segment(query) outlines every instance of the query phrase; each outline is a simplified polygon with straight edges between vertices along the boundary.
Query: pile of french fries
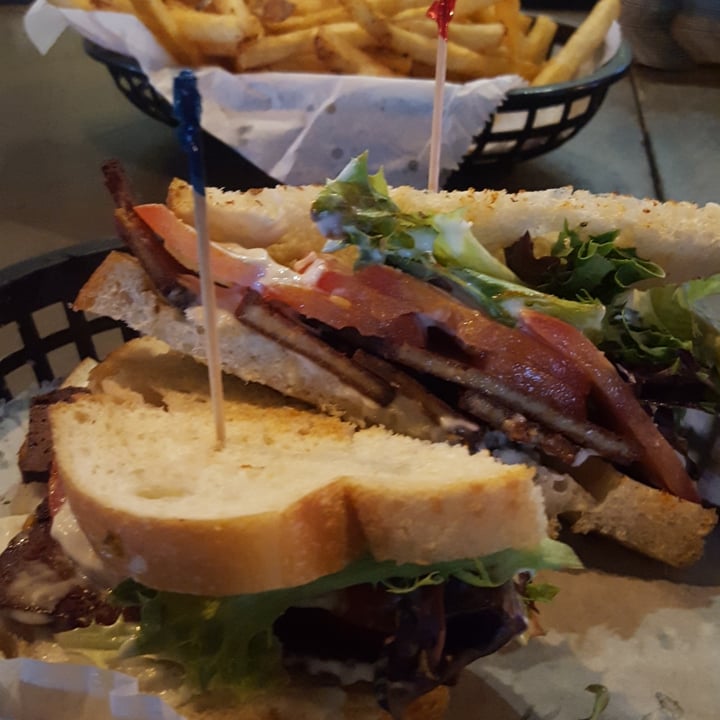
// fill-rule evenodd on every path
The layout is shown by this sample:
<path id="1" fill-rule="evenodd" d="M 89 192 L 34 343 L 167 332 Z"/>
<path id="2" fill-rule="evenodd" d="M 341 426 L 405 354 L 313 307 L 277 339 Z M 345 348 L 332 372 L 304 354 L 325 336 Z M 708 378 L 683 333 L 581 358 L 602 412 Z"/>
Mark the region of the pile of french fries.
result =
<path id="1" fill-rule="evenodd" d="M 332 73 L 395 77 L 433 77 L 438 33 L 437 24 L 426 15 L 431 0 L 50 0 L 55 5 L 87 10 L 104 10 L 135 14 L 178 63 L 191 67 L 217 64 L 233 72 L 271 71 Z M 447 79 L 458 82 L 510 73 L 519 74 L 534 86 L 570 80 L 601 45 L 609 27 L 619 13 L 620 0 L 599 0 L 589 15 L 559 52 L 549 57 L 558 25 L 548 16 L 523 13 L 520 0 L 457 0 L 448 36 Z"/>

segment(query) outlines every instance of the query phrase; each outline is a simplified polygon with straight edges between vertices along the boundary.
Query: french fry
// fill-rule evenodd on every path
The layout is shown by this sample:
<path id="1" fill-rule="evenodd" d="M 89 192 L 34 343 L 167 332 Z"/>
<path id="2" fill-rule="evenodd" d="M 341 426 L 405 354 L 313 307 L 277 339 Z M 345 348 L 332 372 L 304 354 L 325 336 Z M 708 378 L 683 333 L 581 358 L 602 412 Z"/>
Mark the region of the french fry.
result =
<path id="1" fill-rule="evenodd" d="M 340 0 L 341 4 L 349 13 L 353 20 L 365 30 L 368 34 L 372 36 L 381 47 L 389 47 L 391 43 L 391 30 L 390 25 L 385 17 L 374 12 L 372 8 L 366 0 Z"/>
<path id="2" fill-rule="evenodd" d="M 153 34 L 158 41 L 175 60 L 183 65 L 194 66 L 201 65 L 202 55 L 197 47 L 186 41 L 180 30 L 174 12 L 160 0 L 130 0 L 134 12 L 137 16 Z"/>
<path id="3" fill-rule="evenodd" d="M 505 64 L 502 60 L 489 55 L 474 52 L 449 40 L 447 46 L 447 68 L 449 72 L 465 78 L 474 77 L 482 77 L 500 74 L 505 71 L 497 69 Z M 427 65 L 434 66 L 437 46 L 437 40 L 413 33 L 390 24 L 390 47 L 397 51 L 408 55 L 419 62 Z"/>
<path id="4" fill-rule="evenodd" d="M 331 23 L 324 27 L 326 30 L 340 37 L 345 41 L 350 43 L 357 47 L 369 47 L 375 43 L 374 38 L 362 27 L 353 21 L 345 21 L 337 23 Z"/>
<path id="5" fill-rule="evenodd" d="M 497 20 L 505 26 L 506 30 L 505 42 L 511 56 L 517 56 L 521 38 L 524 33 L 520 25 L 520 0 L 499 0 L 494 6 Z"/>
<path id="6" fill-rule="evenodd" d="M 533 16 L 522 13 L 519 13 L 518 20 L 518 25 L 520 29 L 523 34 L 527 34 L 532 26 L 534 21 Z"/>
<path id="7" fill-rule="evenodd" d="M 427 12 L 428 4 L 426 0 L 370 0 L 371 7 L 378 13 L 388 17 L 395 15 L 400 12 L 411 10 L 420 10 L 423 14 Z"/>
<path id="8" fill-rule="evenodd" d="M 127 13 L 132 13 L 133 9 L 130 0 L 89 0 L 92 9 L 114 12 Z"/>
<path id="9" fill-rule="evenodd" d="M 470 23 L 466 24 L 458 23 L 451 23 L 448 29 L 448 37 L 451 41 L 476 52 L 486 52 L 498 48 L 502 42 L 506 32 L 505 26 L 501 23 L 490 23 L 486 24 Z M 406 30 L 432 38 L 437 38 L 437 26 L 430 18 L 399 21 L 393 18 L 393 24 Z"/>
<path id="10" fill-rule="evenodd" d="M 341 6 L 304 14 L 296 14 L 292 15 L 280 23 L 267 23 L 266 27 L 268 31 L 274 34 L 281 34 L 307 28 L 318 28 L 331 23 L 340 22 L 348 19 L 348 14 Z"/>
<path id="11" fill-rule="evenodd" d="M 410 22 L 424 21 L 427 20 L 433 24 L 435 28 L 435 33 L 437 36 L 437 25 L 427 17 L 427 11 L 421 7 L 416 8 L 407 8 L 392 15 L 392 21 L 397 24 L 402 24 Z"/>
<path id="12" fill-rule="evenodd" d="M 295 11 L 300 14 L 310 14 L 315 13 L 327 8 L 328 3 L 327 0 L 294 0 Z"/>
<path id="13" fill-rule="evenodd" d="M 250 0 L 249 8 L 263 23 L 270 22 L 281 22 L 292 15 L 297 6 L 288 0 Z"/>
<path id="14" fill-rule="evenodd" d="M 497 0 L 462 0 L 455 5 L 454 19 L 462 21 L 475 17 L 476 14 L 496 4 Z"/>
<path id="15" fill-rule="evenodd" d="M 280 62 L 294 55 L 313 52 L 314 39 L 317 32 L 313 27 L 279 35 L 268 35 L 242 43 L 239 47 L 236 59 L 236 71 L 246 71 Z"/>
<path id="16" fill-rule="evenodd" d="M 375 48 L 373 51 L 375 58 L 388 67 L 395 75 L 404 76 L 408 76 L 412 70 L 413 61 L 411 57 L 405 54 L 399 53 L 387 48 Z"/>
<path id="17" fill-rule="evenodd" d="M 264 34 L 264 28 L 261 22 L 249 9 L 245 0 L 213 0 L 213 6 L 218 14 L 225 15 L 232 15 L 236 17 L 246 37 Z"/>
<path id="18" fill-rule="evenodd" d="M 87 11 L 95 9 L 90 0 L 49 0 L 50 4 L 60 8 L 78 9 Z"/>
<path id="19" fill-rule="evenodd" d="M 321 28 L 317 32 L 314 42 L 316 54 L 323 64 L 332 72 L 348 74 L 379 76 L 393 76 L 394 74 L 390 69 L 377 60 L 373 56 L 343 39 L 338 35 Z"/>
<path id="20" fill-rule="evenodd" d="M 499 0 L 465 0 L 455 5 L 454 18 L 450 26 L 451 27 L 458 22 L 463 22 L 474 19 L 476 15 L 492 7 Z M 391 17 L 394 22 L 399 22 L 427 18 L 427 10 L 428 4 L 425 0 L 406 7 L 393 13 L 388 13 L 386 17 Z"/>
<path id="21" fill-rule="evenodd" d="M 266 72 L 293 73 L 308 73 L 325 74 L 328 72 L 327 68 L 324 64 L 318 57 L 314 50 L 287 57 L 281 60 L 263 67 L 258 67 L 256 70 Z"/>
<path id="22" fill-rule="evenodd" d="M 599 0 L 586 18 L 556 55 L 549 59 L 531 83 L 535 86 L 562 82 L 572 79 L 580 66 L 589 59 L 602 42 L 612 22 L 618 18 L 620 11 L 620 0 Z"/>
<path id="23" fill-rule="evenodd" d="M 177 8 L 174 14 L 181 34 L 190 42 L 197 46 L 204 55 L 209 56 L 234 57 L 239 43 L 253 37 L 257 37 L 260 31 L 260 26 L 251 25 L 250 32 L 254 30 L 254 34 L 247 34 L 248 28 L 243 27 L 238 17 L 234 15 L 225 15 L 206 13 L 186 8 Z"/>
<path id="24" fill-rule="evenodd" d="M 557 28 L 557 23 L 549 17 L 545 15 L 538 15 L 534 23 L 522 42 L 522 54 L 525 60 L 539 65 L 543 63 L 548 56 Z"/>

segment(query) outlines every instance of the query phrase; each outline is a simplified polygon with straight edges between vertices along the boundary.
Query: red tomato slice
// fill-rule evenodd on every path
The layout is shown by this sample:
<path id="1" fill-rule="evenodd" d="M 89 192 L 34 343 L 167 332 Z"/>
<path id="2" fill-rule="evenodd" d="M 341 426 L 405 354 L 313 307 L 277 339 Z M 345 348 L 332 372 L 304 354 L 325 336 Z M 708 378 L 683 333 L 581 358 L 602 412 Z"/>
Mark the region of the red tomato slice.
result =
<path id="1" fill-rule="evenodd" d="M 679 497 L 696 502 L 700 501 L 697 489 L 688 475 L 679 457 L 638 402 L 629 385 L 624 382 L 606 356 L 577 329 L 555 318 L 532 311 L 523 311 L 520 323 L 523 330 L 553 347 L 575 361 L 585 371 L 593 386 L 592 393 L 597 401 L 611 418 L 617 430 L 635 441 L 641 450 L 641 463 L 650 482 L 669 491 Z"/>
<path id="2" fill-rule="evenodd" d="M 169 253 L 185 267 L 197 272 L 199 267 L 198 256 L 198 241 L 195 229 L 181 220 L 164 204 L 146 204 L 133 207 L 136 213 L 162 241 Z M 246 286 L 251 285 L 264 275 L 265 268 L 261 262 L 254 263 L 233 256 L 211 243 L 210 248 L 210 263 L 213 281 L 227 286 L 235 284 Z"/>

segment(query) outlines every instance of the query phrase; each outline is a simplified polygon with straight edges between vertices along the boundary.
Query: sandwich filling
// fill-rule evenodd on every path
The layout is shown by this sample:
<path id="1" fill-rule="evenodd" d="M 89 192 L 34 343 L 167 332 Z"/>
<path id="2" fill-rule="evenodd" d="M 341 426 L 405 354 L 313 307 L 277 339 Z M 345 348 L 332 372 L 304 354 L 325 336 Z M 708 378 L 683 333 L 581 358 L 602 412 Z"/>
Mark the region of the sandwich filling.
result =
<path id="1" fill-rule="evenodd" d="M 551 254 L 536 258 L 538 244 L 525 235 L 507 250 L 507 266 L 491 255 L 477 241 L 460 215 L 404 215 L 390 199 L 382 175 L 369 176 L 365 157 L 359 157 L 319 193 L 311 212 L 328 241 L 325 250 L 353 249 L 354 267 L 327 254 L 305 258 L 291 271 L 272 260 L 265 249 L 213 243 L 211 264 L 219 305 L 241 323 L 325 367 L 379 408 L 375 415 L 393 428 L 383 408 L 390 406 L 402 382 L 435 420 L 435 431 L 477 447 L 487 426 L 506 431 L 513 440 L 572 466 L 590 452 L 623 467 L 650 484 L 697 503 L 700 495 L 687 467 L 646 409 L 679 408 L 672 386 L 681 383 L 686 392 L 683 407 L 705 410 L 717 406 L 720 395 L 715 357 L 698 330 L 715 322 L 710 310 L 716 286 L 713 280 L 643 291 L 629 289 L 640 281 L 662 279 L 663 269 L 618 243 L 614 233 L 583 239 L 579 230 L 564 229 L 551 246 Z M 123 236 L 166 298 L 187 312 L 199 296 L 195 233 L 163 205 L 133 206 L 121 179 L 108 181 L 122 210 L 118 217 Z M 417 432 L 412 415 L 399 411 L 394 418 L 400 432 Z M 352 416 L 354 408 L 339 407 Z M 649 343 L 662 335 L 656 348 Z"/>

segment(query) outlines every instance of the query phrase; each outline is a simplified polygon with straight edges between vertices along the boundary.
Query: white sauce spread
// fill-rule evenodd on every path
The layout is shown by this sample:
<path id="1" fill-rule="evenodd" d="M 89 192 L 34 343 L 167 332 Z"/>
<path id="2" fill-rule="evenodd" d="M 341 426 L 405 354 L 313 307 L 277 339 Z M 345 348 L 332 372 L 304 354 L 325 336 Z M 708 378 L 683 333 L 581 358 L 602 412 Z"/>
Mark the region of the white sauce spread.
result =
<path id="1" fill-rule="evenodd" d="M 302 280 L 300 275 L 290 268 L 280 264 L 273 260 L 264 248 L 247 248 L 235 243 L 212 243 L 213 247 L 231 258 L 253 265 L 261 267 L 263 271 L 261 282 L 266 285 L 283 283 L 292 284 L 301 284 Z"/>
<path id="2" fill-rule="evenodd" d="M 52 520 L 51 535 L 55 541 L 59 543 L 65 552 L 79 567 L 85 573 L 93 578 L 102 579 L 105 573 L 102 561 L 90 544 L 87 538 L 80 528 L 70 506 L 66 500 Z"/>
<path id="3" fill-rule="evenodd" d="M 45 610 L 52 611 L 57 603 L 68 594 L 71 589 L 77 585 L 77 578 L 73 577 L 66 580 L 58 580 L 55 571 L 42 561 L 26 562 L 23 567 L 12 580 L 7 589 L 8 596 L 21 597 L 27 605 Z M 45 622 L 44 618 L 40 622 Z"/>
<path id="4" fill-rule="evenodd" d="M 337 678 L 341 685 L 351 685 L 358 682 L 372 682 L 374 678 L 374 669 L 372 664 L 368 663 L 343 662 L 336 660 L 323 660 L 315 658 L 303 658 L 303 666 L 306 671 L 312 675 L 330 674 Z"/>

